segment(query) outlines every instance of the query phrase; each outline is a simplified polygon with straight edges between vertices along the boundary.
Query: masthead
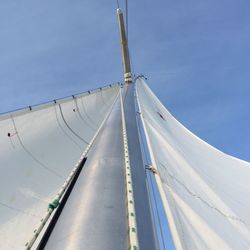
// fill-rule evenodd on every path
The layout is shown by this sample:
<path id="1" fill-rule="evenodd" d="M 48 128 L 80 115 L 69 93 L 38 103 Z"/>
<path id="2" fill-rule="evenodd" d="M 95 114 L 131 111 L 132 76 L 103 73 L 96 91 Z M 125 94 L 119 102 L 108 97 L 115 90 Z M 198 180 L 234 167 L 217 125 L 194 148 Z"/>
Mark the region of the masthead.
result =
<path id="1" fill-rule="evenodd" d="M 118 20 L 120 35 L 121 45 L 122 51 L 122 55 L 124 74 L 124 79 L 125 83 L 132 83 L 132 77 L 131 70 L 129 53 L 127 37 L 124 24 L 123 14 L 121 9 L 119 7 L 117 10 Z"/>

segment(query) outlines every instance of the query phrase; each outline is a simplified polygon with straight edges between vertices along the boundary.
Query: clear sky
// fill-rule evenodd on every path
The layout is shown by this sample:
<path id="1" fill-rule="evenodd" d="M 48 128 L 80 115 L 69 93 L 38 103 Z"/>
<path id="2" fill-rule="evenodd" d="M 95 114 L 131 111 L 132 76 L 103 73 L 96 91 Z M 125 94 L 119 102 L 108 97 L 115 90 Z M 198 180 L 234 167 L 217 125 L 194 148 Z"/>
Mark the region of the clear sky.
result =
<path id="1" fill-rule="evenodd" d="M 188 128 L 203 139 L 223 151 L 250 162 L 250 14 L 250 0 L 188 0 L 172 0 L 140 1 L 129 1 L 129 37 L 133 66 L 136 73 L 144 73 L 148 78 L 149 85 L 173 115 Z M 116 12 L 116 0 L 45 0 L 41 1 L 27 0 L 1 0 L 0 5 L 0 112 L 6 111 L 54 99 L 118 81 L 122 79 L 122 68 Z"/>

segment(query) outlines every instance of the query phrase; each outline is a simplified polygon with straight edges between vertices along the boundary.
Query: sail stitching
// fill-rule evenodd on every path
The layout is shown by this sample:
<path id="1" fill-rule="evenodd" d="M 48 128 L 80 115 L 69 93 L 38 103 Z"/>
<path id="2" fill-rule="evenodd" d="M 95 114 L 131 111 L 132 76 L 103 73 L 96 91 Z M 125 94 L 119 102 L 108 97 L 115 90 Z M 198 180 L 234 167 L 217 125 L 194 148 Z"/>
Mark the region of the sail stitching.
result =
<path id="1" fill-rule="evenodd" d="M 178 179 L 167 170 L 165 165 L 161 163 L 160 163 L 164 168 L 169 176 L 185 189 L 190 195 L 198 199 L 204 204 L 210 208 L 215 210 L 216 211 L 220 214 L 229 219 L 230 219 L 241 222 L 242 223 L 246 225 L 246 224 L 241 218 L 233 216 L 234 215 L 227 214 L 222 211 L 218 208 L 212 205 L 207 201 L 205 200 L 201 197 L 189 189 L 183 182 Z M 168 184 L 167 184 L 169 188 L 171 188 L 172 189 L 170 185 Z"/>
<path id="2" fill-rule="evenodd" d="M 16 134 L 19 142 L 21 146 L 28 155 L 36 162 L 42 167 L 48 171 L 52 173 L 58 177 L 62 179 L 66 179 L 64 177 L 55 171 L 48 167 L 33 155 L 33 153 L 29 151 L 25 145 L 24 145 L 18 132 L 17 129 L 13 116 L 11 114 L 11 118 L 15 131 Z"/>

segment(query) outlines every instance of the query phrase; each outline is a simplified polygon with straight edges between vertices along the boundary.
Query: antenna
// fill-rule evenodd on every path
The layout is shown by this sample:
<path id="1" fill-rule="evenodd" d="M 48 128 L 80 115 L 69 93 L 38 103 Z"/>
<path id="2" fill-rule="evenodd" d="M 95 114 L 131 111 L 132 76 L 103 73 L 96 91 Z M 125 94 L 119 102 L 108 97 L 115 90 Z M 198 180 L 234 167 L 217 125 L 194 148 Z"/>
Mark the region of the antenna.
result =
<path id="1" fill-rule="evenodd" d="M 127 37 L 125 30 L 124 22 L 122 10 L 119 7 L 117 10 L 118 22 L 120 34 L 121 44 L 122 52 L 122 56 L 124 72 L 124 79 L 125 83 L 132 83 L 132 78 L 130 62 Z"/>

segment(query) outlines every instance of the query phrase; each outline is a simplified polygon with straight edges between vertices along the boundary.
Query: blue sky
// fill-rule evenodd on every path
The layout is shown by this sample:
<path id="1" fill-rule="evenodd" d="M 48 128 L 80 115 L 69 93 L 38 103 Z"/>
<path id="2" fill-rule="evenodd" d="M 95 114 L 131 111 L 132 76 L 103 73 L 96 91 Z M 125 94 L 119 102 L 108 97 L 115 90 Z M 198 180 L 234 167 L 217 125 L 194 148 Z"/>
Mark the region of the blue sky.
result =
<path id="1" fill-rule="evenodd" d="M 250 32 L 250 2 L 246 0 L 209 0 L 205 1 L 191 0 L 163 0 L 153 1 L 145 0 L 143 1 L 129 1 L 129 37 L 133 66 L 136 73 L 143 73 L 148 76 L 148 84 L 174 116 L 188 128 L 203 139 L 223 151 L 250 162 Z M 45 0 L 41 1 L 27 0 L 21 1 L 15 0 L 9 1 L 1 0 L 0 8 L 0 112 L 6 111 L 54 99 L 118 81 L 122 79 L 122 68 L 118 29 L 116 19 L 116 0 L 101 1 L 93 0 Z"/>

